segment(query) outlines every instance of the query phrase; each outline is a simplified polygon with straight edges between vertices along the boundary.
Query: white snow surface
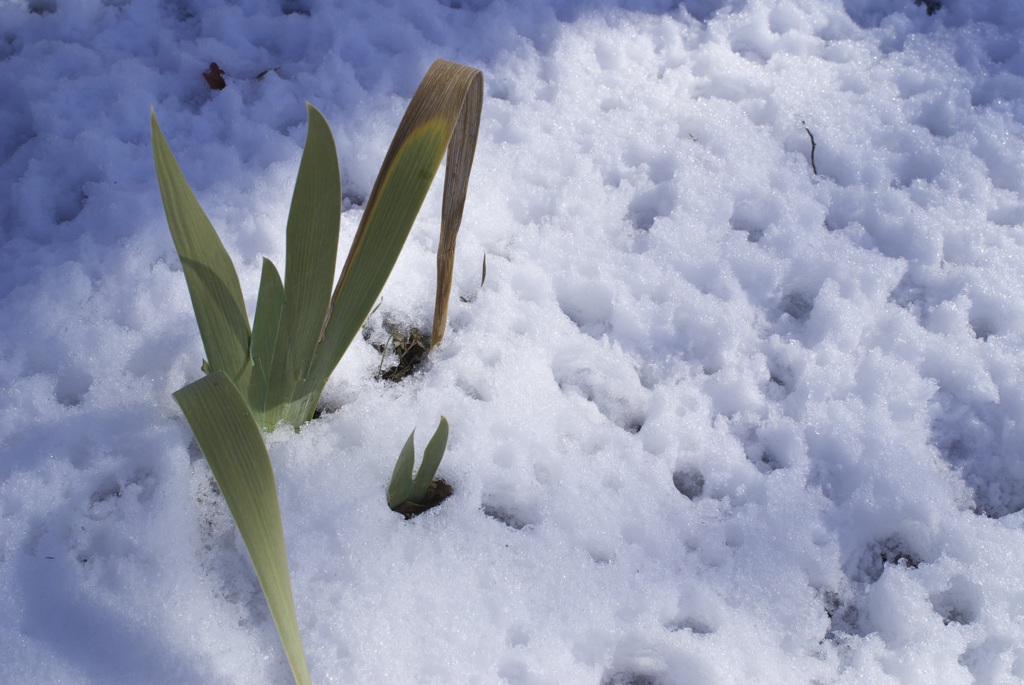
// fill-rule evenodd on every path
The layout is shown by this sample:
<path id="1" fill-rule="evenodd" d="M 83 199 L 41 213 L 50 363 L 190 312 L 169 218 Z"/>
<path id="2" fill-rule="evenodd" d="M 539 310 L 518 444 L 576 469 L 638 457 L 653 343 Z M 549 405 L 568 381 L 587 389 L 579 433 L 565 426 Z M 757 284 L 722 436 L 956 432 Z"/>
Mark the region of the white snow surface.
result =
<path id="1" fill-rule="evenodd" d="M 396 124 L 427 66 L 438 56 L 479 67 L 487 80 L 481 132 L 458 253 L 448 335 L 417 373 L 398 383 L 376 379 L 387 328 L 430 328 L 441 182 L 435 183 L 378 308 L 330 380 L 319 420 L 267 436 L 278 485 L 300 626 L 314 683 L 704 684 L 733 683 L 1024 683 L 1024 2 L 1001 0 L 691 0 L 330 2 L 326 0 L 3 0 L 0 19 L 0 683 L 290 683 L 291 674 L 241 539 L 171 393 L 201 375 L 202 347 L 157 190 L 149 138 L 150 107 L 237 266 L 251 316 L 263 256 L 284 267 L 284 225 L 311 102 L 327 116 L 338 143 L 345 199 L 339 267 Z M 440 473 L 455 489 L 445 503 L 408 522 L 388 509 L 383 492 L 403 441 L 414 427 L 422 444 L 443 413 L 453 429 Z M 214 61 L 226 72 L 226 89 L 212 91 L 201 74 Z"/>

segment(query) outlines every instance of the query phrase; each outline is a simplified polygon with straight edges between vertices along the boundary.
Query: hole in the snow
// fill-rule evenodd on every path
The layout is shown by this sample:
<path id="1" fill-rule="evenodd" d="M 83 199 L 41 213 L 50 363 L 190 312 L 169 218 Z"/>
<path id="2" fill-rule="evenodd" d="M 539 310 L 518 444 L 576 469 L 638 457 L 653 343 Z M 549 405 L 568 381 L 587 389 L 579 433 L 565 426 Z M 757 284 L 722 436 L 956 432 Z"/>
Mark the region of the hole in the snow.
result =
<path id="1" fill-rule="evenodd" d="M 826 640 L 836 642 L 841 640 L 840 635 L 861 635 L 862 631 L 859 625 L 860 617 L 858 608 L 841 597 L 839 593 L 832 591 L 824 591 L 823 596 L 824 608 L 830 623 L 825 636 Z"/>
<path id="2" fill-rule="evenodd" d="M 636 230 L 643 231 L 649 231 L 659 217 L 666 217 L 670 215 L 676 205 L 676 194 L 674 189 L 671 185 L 664 183 L 637 195 L 630 201 L 628 208 L 628 218 Z"/>
<path id="3" fill-rule="evenodd" d="M 90 389 L 93 379 L 89 374 L 78 370 L 70 370 L 63 373 L 58 377 L 55 388 L 55 395 L 58 402 L 62 405 L 68 407 L 79 406 Z"/>
<path id="4" fill-rule="evenodd" d="M 715 629 L 710 622 L 698 617 L 685 617 L 666 624 L 666 628 L 673 632 L 682 631 L 689 631 L 697 635 L 707 635 L 715 633 Z"/>
<path id="5" fill-rule="evenodd" d="M 949 588 L 931 595 L 930 599 L 936 613 L 941 616 L 945 624 L 955 623 L 963 625 L 972 624 L 978 620 L 981 612 L 982 596 L 980 588 L 962 576 L 957 576 L 952 579 Z"/>
<path id="6" fill-rule="evenodd" d="M 776 456 L 769 451 L 765 450 L 759 452 L 757 456 L 751 458 L 750 460 L 761 473 L 769 473 L 779 469 L 784 466 Z"/>
<path id="7" fill-rule="evenodd" d="M 485 516 L 494 519 L 515 530 L 522 530 L 534 523 L 511 508 L 488 502 L 483 502 L 481 509 Z"/>
<path id="8" fill-rule="evenodd" d="M 663 682 L 660 677 L 654 674 L 634 671 L 617 671 L 603 677 L 599 684 L 604 685 L 659 685 Z"/>
<path id="9" fill-rule="evenodd" d="M 673 474 L 673 483 L 678 491 L 688 499 L 693 500 L 700 496 L 703 492 L 705 483 L 705 479 L 702 473 L 696 469 L 688 468 L 677 469 Z"/>
<path id="10" fill-rule="evenodd" d="M 802 293 L 794 292 L 783 297 L 780 303 L 780 308 L 782 312 L 791 316 L 794 320 L 802 322 L 808 318 L 813 308 L 813 301 Z"/>
<path id="11" fill-rule="evenodd" d="M 975 338 L 984 341 L 988 341 L 989 337 L 997 332 L 995 327 L 985 320 L 970 318 L 969 323 Z"/>
<path id="12" fill-rule="evenodd" d="M 898 566 L 916 570 L 922 561 L 919 554 L 913 551 L 908 543 L 899 536 L 891 536 L 885 539 L 869 545 L 861 557 L 855 573 L 856 579 L 874 582 L 879 579 L 887 566 Z"/>
<path id="13" fill-rule="evenodd" d="M 295 14 L 305 16 L 311 16 L 311 11 L 307 3 L 300 0 L 282 0 L 281 7 L 282 14 L 288 15 Z"/>

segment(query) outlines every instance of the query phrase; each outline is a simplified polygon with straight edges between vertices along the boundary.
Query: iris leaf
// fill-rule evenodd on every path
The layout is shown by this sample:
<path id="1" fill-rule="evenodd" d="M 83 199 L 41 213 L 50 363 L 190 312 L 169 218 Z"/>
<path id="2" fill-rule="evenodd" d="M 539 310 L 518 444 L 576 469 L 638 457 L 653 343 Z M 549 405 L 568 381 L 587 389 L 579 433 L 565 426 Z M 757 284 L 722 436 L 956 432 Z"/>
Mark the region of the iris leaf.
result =
<path id="1" fill-rule="evenodd" d="M 279 634 L 297 685 L 309 685 L 310 679 L 299 633 L 288 569 L 286 550 L 274 475 L 260 429 L 253 418 L 243 397 L 225 373 L 215 371 L 173 393 L 207 460 L 244 541 Z"/>

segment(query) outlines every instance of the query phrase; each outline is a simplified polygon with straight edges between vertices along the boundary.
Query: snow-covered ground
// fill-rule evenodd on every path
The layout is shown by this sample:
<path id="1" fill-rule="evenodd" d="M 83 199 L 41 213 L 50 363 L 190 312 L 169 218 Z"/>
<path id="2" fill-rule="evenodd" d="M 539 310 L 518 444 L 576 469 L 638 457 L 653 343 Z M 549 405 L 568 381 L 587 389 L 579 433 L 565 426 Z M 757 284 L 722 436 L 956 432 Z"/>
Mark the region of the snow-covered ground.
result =
<path id="1" fill-rule="evenodd" d="M 1 0 L 0 21 L 0 683 L 289 683 L 290 672 L 243 545 L 171 393 L 199 376 L 202 348 L 159 198 L 149 143 L 150 106 L 236 264 L 251 309 L 264 254 L 283 266 L 285 219 L 305 132 L 305 101 L 324 112 L 338 141 L 345 198 L 344 251 L 397 122 L 426 67 L 438 56 L 479 67 L 487 79 L 482 128 L 460 242 L 448 337 L 417 373 L 397 384 L 375 378 L 387 329 L 430 326 L 440 193 L 435 187 L 377 310 L 327 386 L 324 415 L 301 430 L 270 434 L 300 625 L 314 683 L 706 684 L 727 683 L 1024 683 L 1024 4 L 1016 0 L 945 0 L 917 5 L 910 0 L 331 1 L 323 0 Z M 453 430 L 441 471 L 456 493 L 439 507 L 409 522 L 387 508 L 383 492 L 399 449 L 413 427 L 424 441 L 443 412 Z M 201 74 L 215 61 L 226 73 L 227 88 L 212 91 Z"/>

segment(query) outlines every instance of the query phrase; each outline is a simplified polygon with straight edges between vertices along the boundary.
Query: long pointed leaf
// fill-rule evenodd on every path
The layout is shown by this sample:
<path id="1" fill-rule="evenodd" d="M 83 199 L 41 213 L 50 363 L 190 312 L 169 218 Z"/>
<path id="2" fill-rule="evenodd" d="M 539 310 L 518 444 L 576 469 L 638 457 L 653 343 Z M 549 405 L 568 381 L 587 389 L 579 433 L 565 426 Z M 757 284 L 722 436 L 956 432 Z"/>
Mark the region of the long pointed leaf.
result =
<path id="1" fill-rule="evenodd" d="M 260 431 L 242 396 L 225 373 L 214 371 L 173 394 L 182 409 L 209 464 L 245 543 L 286 653 L 297 685 L 309 685 L 310 679 L 299 633 L 288 569 L 286 551 L 275 482 L 270 461 Z"/>
<path id="2" fill-rule="evenodd" d="M 448 306 L 451 288 L 457 235 L 461 224 L 470 175 L 477 142 L 482 105 L 483 87 L 482 74 L 471 81 L 448 150 L 442 210 L 442 223 L 437 255 L 437 281 L 431 339 L 431 347 L 437 346 L 442 340 L 446 327 Z"/>
<path id="3" fill-rule="evenodd" d="M 253 368 L 248 395 L 249 405 L 257 415 L 258 422 L 262 422 L 262 416 L 266 409 L 266 394 L 278 340 L 279 329 L 285 302 L 285 291 L 277 269 L 269 259 L 264 258 L 252 332 L 251 349 Z"/>
<path id="4" fill-rule="evenodd" d="M 387 492 L 387 500 L 390 508 L 395 509 L 408 500 L 413 483 L 412 475 L 415 457 L 414 450 L 414 430 L 407 440 L 401 452 L 394 468 Z"/>
<path id="5" fill-rule="evenodd" d="M 300 381 L 308 372 L 317 342 L 327 317 L 338 246 L 341 210 L 341 184 L 335 143 L 328 124 L 319 111 L 307 103 L 308 131 L 289 213 L 286 235 L 285 300 L 278 354 L 275 358 L 267 400 L 267 407 L 274 407 L 290 402 Z"/>
<path id="6" fill-rule="evenodd" d="M 445 121 L 432 118 L 407 132 L 397 153 L 382 167 L 378 194 L 368 201 L 360 229 L 356 235 L 332 302 L 333 307 L 327 335 L 332 339 L 331 328 L 337 322 L 343 322 L 341 338 L 351 340 L 375 302 L 399 255 L 444 153 L 446 141 Z"/>
<path id="7" fill-rule="evenodd" d="M 413 97 L 384 160 L 332 298 L 329 316 L 322 331 L 313 369 L 300 393 L 307 398 L 306 414 L 311 415 L 323 386 L 368 315 L 393 268 L 457 125 L 467 137 L 471 128 L 474 135 L 473 146 L 464 140 L 456 155 L 459 160 L 472 155 L 482 88 L 482 74 L 478 70 L 438 59 L 430 68 Z M 450 225 L 456 225 L 461 217 L 461 205 L 456 212 L 454 206 L 448 212 Z M 464 179 L 459 174 L 452 187 L 464 186 Z M 468 180 L 468 167 L 460 161 L 460 165 Z M 454 201 L 458 205 L 460 194 L 453 191 Z M 464 114 L 467 107 L 477 114 Z"/>
<path id="8" fill-rule="evenodd" d="M 421 503 L 425 500 L 429 486 L 433 480 L 446 449 L 449 432 L 449 427 L 446 418 L 442 416 L 437 429 L 425 449 L 423 460 L 416 474 L 408 499 L 415 503 Z"/>
<path id="9" fill-rule="evenodd" d="M 156 171 L 169 228 L 182 265 L 210 369 L 225 371 L 234 381 L 241 381 L 249 370 L 250 329 L 238 277 L 232 262 L 208 218 L 192 192 L 164 137 L 154 111 L 151 115 L 152 146 Z"/>

